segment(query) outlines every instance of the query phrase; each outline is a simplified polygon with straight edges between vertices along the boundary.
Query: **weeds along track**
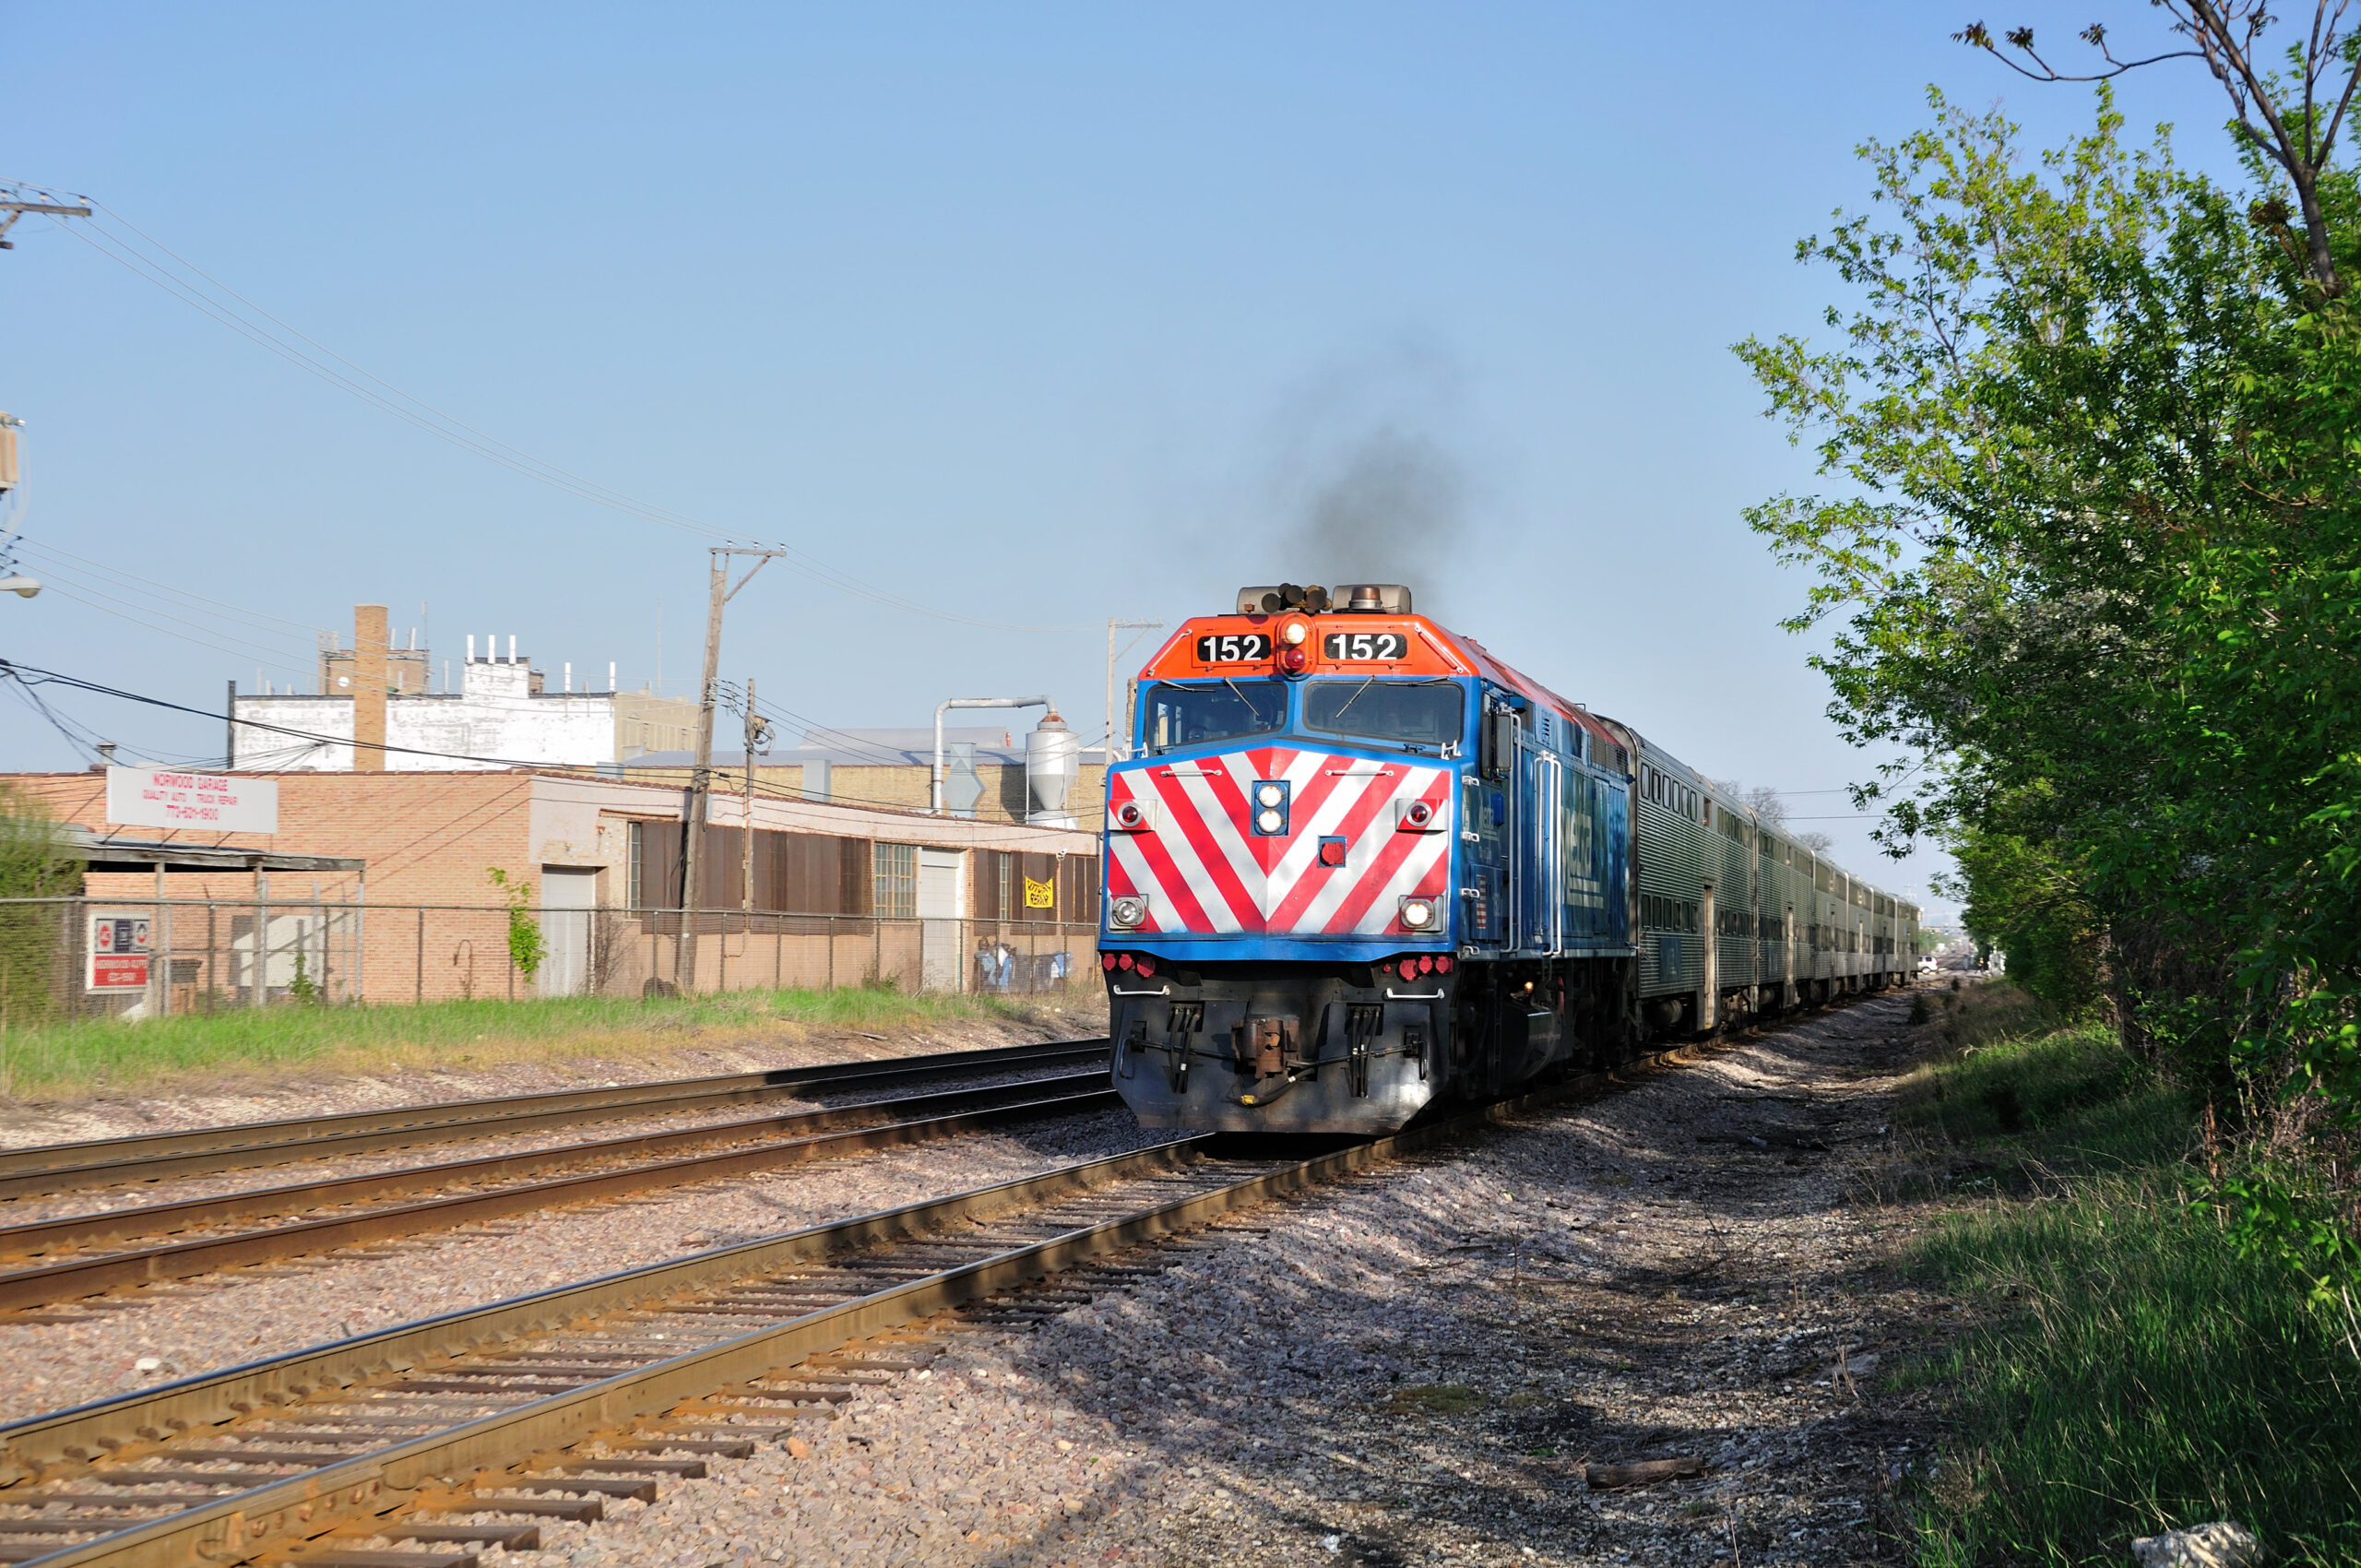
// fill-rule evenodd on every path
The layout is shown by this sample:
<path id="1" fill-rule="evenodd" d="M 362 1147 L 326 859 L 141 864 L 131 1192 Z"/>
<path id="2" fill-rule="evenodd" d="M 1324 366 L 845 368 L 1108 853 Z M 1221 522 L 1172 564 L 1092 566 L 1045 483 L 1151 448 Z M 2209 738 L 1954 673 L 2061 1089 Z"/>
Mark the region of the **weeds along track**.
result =
<path id="1" fill-rule="evenodd" d="M 667 1479 L 702 1475 L 710 1458 L 748 1455 L 757 1443 L 788 1440 L 869 1386 L 919 1371 L 943 1337 L 980 1326 L 1030 1324 L 1170 1265 L 1191 1232 L 1265 1201 L 1345 1178 L 1541 1105 L 1607 1088 L 1618 1075 L 1600 1073 L 1383 1140 L 1280 1150 L 1268 1141 L 1195 1136 L 832 1224 L 755 1241 L 288 1354 L 0 1427 L 0 1562 L 171 1568 L 263 1560 L 338 1568 L 464 1568 L 478 1545 L 533 1546 L 538 1518 L 595 1519 L 613 1497 L 650 1499 Z M 1625 1071 L 1684 1059 L 1686 1046 L 1640 1060 Z"/>
<path id="2" fill-rule="evenodd" d="M 386 1110 L 219 1126 L 0 1151 L 0 1204 L 27 1197 L 120 1186 L 445 1142 L 522 1134 L 629 1118 L 708 1111 L 779 1098 L 880 1090 L 948 1077 L 1078 1066 L 1106 1059 L 1109 1041 L 1099 1038 L 573 1090 L 423 1104 Z"/>
<path id="3" fill-rule="evenodd" d="M 0 1307 L 19 1320 L 73 1320 L 73 1300 L 109 1290 L 408 1236 L 524 1213 L 950 1138 L 1013 1123 L 1108 1111 L 1121 1104 L 1103 1069 L 648 1134 L 51 1218 L 0 1229 Z"/>

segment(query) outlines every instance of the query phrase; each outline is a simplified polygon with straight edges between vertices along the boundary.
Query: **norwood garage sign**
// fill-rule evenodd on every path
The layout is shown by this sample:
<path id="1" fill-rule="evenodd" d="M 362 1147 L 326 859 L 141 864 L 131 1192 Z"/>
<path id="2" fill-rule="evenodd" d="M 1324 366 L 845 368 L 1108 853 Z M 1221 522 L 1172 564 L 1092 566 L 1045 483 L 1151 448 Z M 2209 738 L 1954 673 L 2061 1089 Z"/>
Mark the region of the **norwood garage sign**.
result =
<path id="1" fill-rule="evenodd" d="M 170 769 L 110 766 L 107 771 L 107 822 L 115 825 L 274 835 L 279 829 L 278 787 L 276 781 L 228 774 Z"/>

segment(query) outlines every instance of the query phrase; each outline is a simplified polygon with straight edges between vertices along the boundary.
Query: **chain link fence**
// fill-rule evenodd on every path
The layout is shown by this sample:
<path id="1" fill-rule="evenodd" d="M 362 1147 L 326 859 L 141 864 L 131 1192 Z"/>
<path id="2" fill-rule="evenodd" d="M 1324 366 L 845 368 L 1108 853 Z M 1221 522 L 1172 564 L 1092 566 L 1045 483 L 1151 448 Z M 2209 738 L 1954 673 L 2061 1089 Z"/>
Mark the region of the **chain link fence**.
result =
<path id="1" fill-rule="evenodd" d="M 69 898 L 0 900 L 0 1028 L 82 1017 L 160 1016 L 286 1004 L 401 1004 L 460 999 L 662 995 L 770 989 L 888 988 L 906 992 L 1036 994 L 1097 983 L 1095 924 L 589 907 L 356 904 L 283 900 Z"/>

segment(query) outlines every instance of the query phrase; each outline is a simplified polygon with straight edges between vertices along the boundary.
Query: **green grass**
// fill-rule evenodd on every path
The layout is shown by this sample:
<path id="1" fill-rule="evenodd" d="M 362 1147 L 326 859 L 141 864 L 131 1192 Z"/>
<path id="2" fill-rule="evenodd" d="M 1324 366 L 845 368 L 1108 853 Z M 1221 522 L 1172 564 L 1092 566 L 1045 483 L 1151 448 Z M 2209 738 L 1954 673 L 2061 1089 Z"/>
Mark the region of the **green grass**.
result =
<path id="1" fill-rule="evenodd" d="M 2151 1165 L 2177 1157 L 2187 1145 L 2189 1114 L 2178 1095 L 2131 1061 L 2105 1025 L 2084 1025 L 1972 1045 L 1914 1074 L 1902 1087 L 1900 1123 L 1942 1144 L 1972 1148 L 1987 1158 L 2059 1167 L 2075 1171 Z M 1962 1033 L 1972 1037 L 1985 1032 L 1971 1014 Z"/>
<path id="2" fill-rule="evenodd" d="M 1979 1323 L 1943 1354 L 1901 1373 L 1902 1382 L 1940 1384 L 1950 1399 L 1956 1434 L 1935 1477 L 1916 1499 L 1916 1554 L 1928 1565 L 2122 1563 L 2130 1538 L 2223 1517 L 2245 1523 L 2262 1536 L 2274 1562 L 2361 1562 L 2361 1360 L 2339 1323 L 2308 1311 L 2289 1277 L 2272 1264 L 2238 1257 L 2208 1212 L 2189 1206 L 2202 1174 L 2183 1160 L 2192 1142 L 2189 1107 L 2128 1057 L 2104 1028 L 2076 1028 L 1981 1039 L 1916 1075 L 1907 1089 L 1902 1123 L 1996 1167 L 2023 1173 L 2016 1192 L 1947 1218 L 1918 1242 L 1912 1265 L 1972 1305 Z"/>
<path id="3" fill-rule="evenodd" d="M 134 1087 L 152 1088 L 196 1077 L 237 1077 L 425 1067 L 481 1067 L 509 1061 L 631 1056 L 816 1032 L 908 1032 L 993 1022 L 1037 1024 L 1054 1034 L 1054 1009 L 992 998 L 903 994 L 883 989 L 745 992 L 678 999 L 584 998 L 460 1001 L 386 1007 L 307 1007 L 284 1005 L 134 1022 L 93 1021 L 51 1024 L 0 1031 L 0 1093 L 22 1099 L 79 1096 Z"/>

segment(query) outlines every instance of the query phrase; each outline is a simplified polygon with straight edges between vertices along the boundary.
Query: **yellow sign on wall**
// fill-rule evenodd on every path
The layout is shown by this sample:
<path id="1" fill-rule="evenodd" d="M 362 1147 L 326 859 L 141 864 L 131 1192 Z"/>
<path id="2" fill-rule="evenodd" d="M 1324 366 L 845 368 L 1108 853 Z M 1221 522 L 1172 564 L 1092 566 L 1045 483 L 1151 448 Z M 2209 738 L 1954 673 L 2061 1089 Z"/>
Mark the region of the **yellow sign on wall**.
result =
<path id="1" fill-rule="evenodd" d="M 1026 906 L 1029 909 L 1050 909 L 1054 908 L 1054 884 L 1047 881 L 1038 881 L 1027 877 L 1024 879 Z"/>

